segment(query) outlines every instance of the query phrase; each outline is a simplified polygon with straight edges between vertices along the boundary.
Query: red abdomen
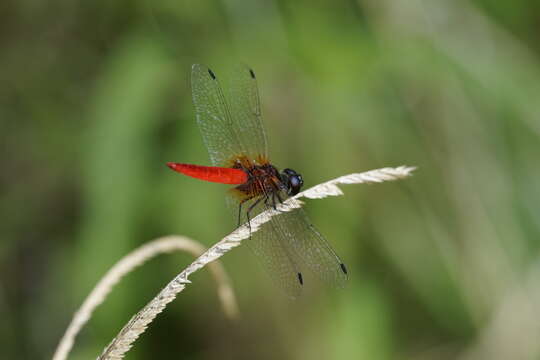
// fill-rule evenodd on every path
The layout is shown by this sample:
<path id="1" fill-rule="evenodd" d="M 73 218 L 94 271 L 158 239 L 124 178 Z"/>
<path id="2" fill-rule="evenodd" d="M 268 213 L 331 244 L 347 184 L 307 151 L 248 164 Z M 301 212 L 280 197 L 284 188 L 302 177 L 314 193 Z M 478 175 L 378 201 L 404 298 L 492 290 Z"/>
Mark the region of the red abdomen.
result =
<path id="1" fill-rule="evenodd" d="M 173 170 L 188 176 L 207 181 L 212 182 L 226 184 L 244 184 L 248 179 L 247 173 L 239 169 L 218 167 L 203 166 L 170 162 L 166 164 Z"/>

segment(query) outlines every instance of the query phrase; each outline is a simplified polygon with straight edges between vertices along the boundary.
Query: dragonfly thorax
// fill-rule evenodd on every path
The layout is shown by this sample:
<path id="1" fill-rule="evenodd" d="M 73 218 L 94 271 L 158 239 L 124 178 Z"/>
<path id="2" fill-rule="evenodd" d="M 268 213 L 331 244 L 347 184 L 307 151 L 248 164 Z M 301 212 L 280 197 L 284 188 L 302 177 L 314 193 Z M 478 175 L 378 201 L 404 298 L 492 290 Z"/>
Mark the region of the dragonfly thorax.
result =
<path id="1" fill-rule="evenodd" d="M 280 172 L 271 164 L 258 165 L 250 164 L 252 166 L 244 167 L 238 162 L 236 168 L 239 168 L 246 172 L 248 179 L 244 184 L 239 185 L 236 189 L 247 195 L 252 197 L 260 195 L 264 195 L 268 196 L 273 193 L 277 193 L 281 191 L 285 192 L 289 196 L 293 196 L 297 194 L 303 185 L 303 181 L 302 176 L 295 171 L 287 168 Z"/>

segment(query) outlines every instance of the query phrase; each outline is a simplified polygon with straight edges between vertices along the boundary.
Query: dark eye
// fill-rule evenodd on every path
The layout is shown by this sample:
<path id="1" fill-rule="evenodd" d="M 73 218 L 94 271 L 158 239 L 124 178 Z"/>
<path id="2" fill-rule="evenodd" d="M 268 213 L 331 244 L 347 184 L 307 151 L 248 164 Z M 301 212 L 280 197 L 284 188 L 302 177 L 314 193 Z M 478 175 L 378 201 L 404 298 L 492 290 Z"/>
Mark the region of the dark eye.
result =
<path id="1" fill-rule="evenodd" d="M 289 177 L 289 195 L 292 196 L 297 195 L 300 190 L 303 184 L 303 182 L 302 178 L 298 175 L 294 175 Z"/>
<path id="2" fill-rule="evenodd" d="M 297 175 L 296 174 L 296 172 L 294 170 L 286 168 L 286 169 L 283 170 L 283 174 L 284 173 L 289 176 Z"/>
<path id="3" fill-rule="evenodd" d="M 303 185 L 303 181 L 302 176 L 295 171 L 287 168 L 283 170 L 282 174 L 282 179 L 283 183 L 287 185 L 287 192 L 289 196 L 297 195 Z"/>

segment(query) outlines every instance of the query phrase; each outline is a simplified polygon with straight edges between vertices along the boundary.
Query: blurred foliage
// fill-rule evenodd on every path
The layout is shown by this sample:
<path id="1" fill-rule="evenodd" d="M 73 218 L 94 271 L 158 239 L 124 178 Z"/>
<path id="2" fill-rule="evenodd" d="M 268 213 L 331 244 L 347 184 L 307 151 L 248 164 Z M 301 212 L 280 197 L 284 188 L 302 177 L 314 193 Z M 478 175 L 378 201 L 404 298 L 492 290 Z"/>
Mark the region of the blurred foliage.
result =
<path id="1" fill-rule="evenodd" d="M 173 233 L 187 235 L 210 246 L 233 228 L 222 198 L 226 186 L 206 184 L 178 175 L 165 168 L 165 161 L 209 163 L 194 117 L 189 82 L 190 64 L 206 63 L 219 73 L 238 61 L 252 65 L 258 76 L 272 159 L 279 168 L 290 167 L 302 173 L 308 186 L 348 173 L 403 164 L 419 166 L 416 176 L 403 182 L 345 188 L 346 197 L 307 202 L 307 211 L 350 268 L 350 285 L 339 292 L 308 282 L 305 296 L 293 303 L 285 299 L 244 246 L 223 258 L 239 296 L 242 318 L 233 324 L 221 315 L 211 280 L 204 271 L 194 277 L 194 283 L 155 321 L 129 354 L 128 359 L 168 358 L 217 359 L 535 359 L 540 356 L 538 318 L 539 305 L 540 169 L 540 70 L 538 32 L 540 5 L 537 1 L 505 2 L 492 0 L 460 1 L 239 1 L 24 1 L 4 0 L 0 5 L 0 145 L 2 160 L 0 203 L 0 312 L 0 346 L 3 359 L 49 358 L 78 304 L 113 263 L 130 250 L 155 237 Z M 187 255 L 170 255 L 150 262 L 123 281 L 79 336 L 72 359 L 94 358 L 130 317 L 191 260 Z"/>

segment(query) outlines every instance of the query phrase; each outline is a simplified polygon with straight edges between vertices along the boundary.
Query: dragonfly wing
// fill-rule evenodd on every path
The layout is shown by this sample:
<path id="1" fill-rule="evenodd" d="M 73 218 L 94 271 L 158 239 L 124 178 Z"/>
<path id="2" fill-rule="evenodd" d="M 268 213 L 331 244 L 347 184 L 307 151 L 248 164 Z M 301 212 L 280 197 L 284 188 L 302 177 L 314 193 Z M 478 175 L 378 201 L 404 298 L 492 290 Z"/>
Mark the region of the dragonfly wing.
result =
<path id="1" fill-rule="evenodd" d="M 192 86 L 192 92 L 198 124 L 213 165 L 227 167 L 231 166 L 230 160 L 237 156 L 245 151 L 242 146 L 233 121 L 231 111 L 217 78 L 215 74 L 208 68 L 203 65 L 195 64 L 192 68 L 192 74 L 191 78 Z"/>
<path id="2" fill-rule="evenodd" d="M 311 223 L 306 214 L 302 208 L 298 208 L 291 211 L 272 217 L 272 222 L 280 234 L 286 247 L 292 251 L 301 264 L 305 265 L 323 281 L 333 286 L 343 287 L 347 279 L 347 269 L 333 249 L 330 245 Z"/>
<path id="3" fill-rule="evenodd" d="M 302 288 L 302 276 L 293 254 L 286 248 L 279 230 L 274 222 L 270 221 L 262 225 L 258 231 L 253 233 L 251 238 L 245 240 L 251 250 L 262 264 L 272 280 L 277 286 L 283 289 L 290 298 L 296 298 L 300 295 Z M 244 211 L 241 214 L 241 223 L 247 222 L 246 210 L 259 199 L 253 199 L 243 204 Z M 266 208 L 262 201 L 249 212 L 251 219 Z M 235 218 L 238 214 L 238 202 L 233 198 L 229 198 L 228 205 L 235 215 Z"/>
<path id="4" fill-rule="evenodd" d="M 261 115 L 261 108 L 256 77 L 254 71 L 245 65 L 237 65 L 232 71 L 229 76 L 228 92 L 232 112 L 234 125 L 237 130 L 238 136 L 246 155 L 251 159 L 266 161 L 267 157 L 267 142 Z"/>
<path id="5" fill-rule="evenodd" d="M 302 288 L 302 275 L 294 258 L 287 250 L 283 243 L 283 240 L 276 228 L 274 223 L 271 221 L 264 224 L 262 228 L 252 235 L 251 239 L 247 240 L 248 245 L 255 254 L 260 260 L 277 286 L 281 287 L 289 297 L 296 298 L 300 295 Z"/>
<path id="6" fill-rule="evenodd" d="M 197 121 L 212 162 L 214 166 L 222 166 L 229 167 L 233 165 L 235 159 L 244 156 L 251 160 L 256 160 L 260 163 L 267 162 L 267 150 L 266 137 L 262 122 L 257 84 L 254 72 L 246 66 L 237 66 L 231 73 L 228 83 L 228 97 L 225 96 L 218 79 L 214 72 L 204 65 L 196 64 L 192 68 L 192 91 L 197 117 Z"/>

